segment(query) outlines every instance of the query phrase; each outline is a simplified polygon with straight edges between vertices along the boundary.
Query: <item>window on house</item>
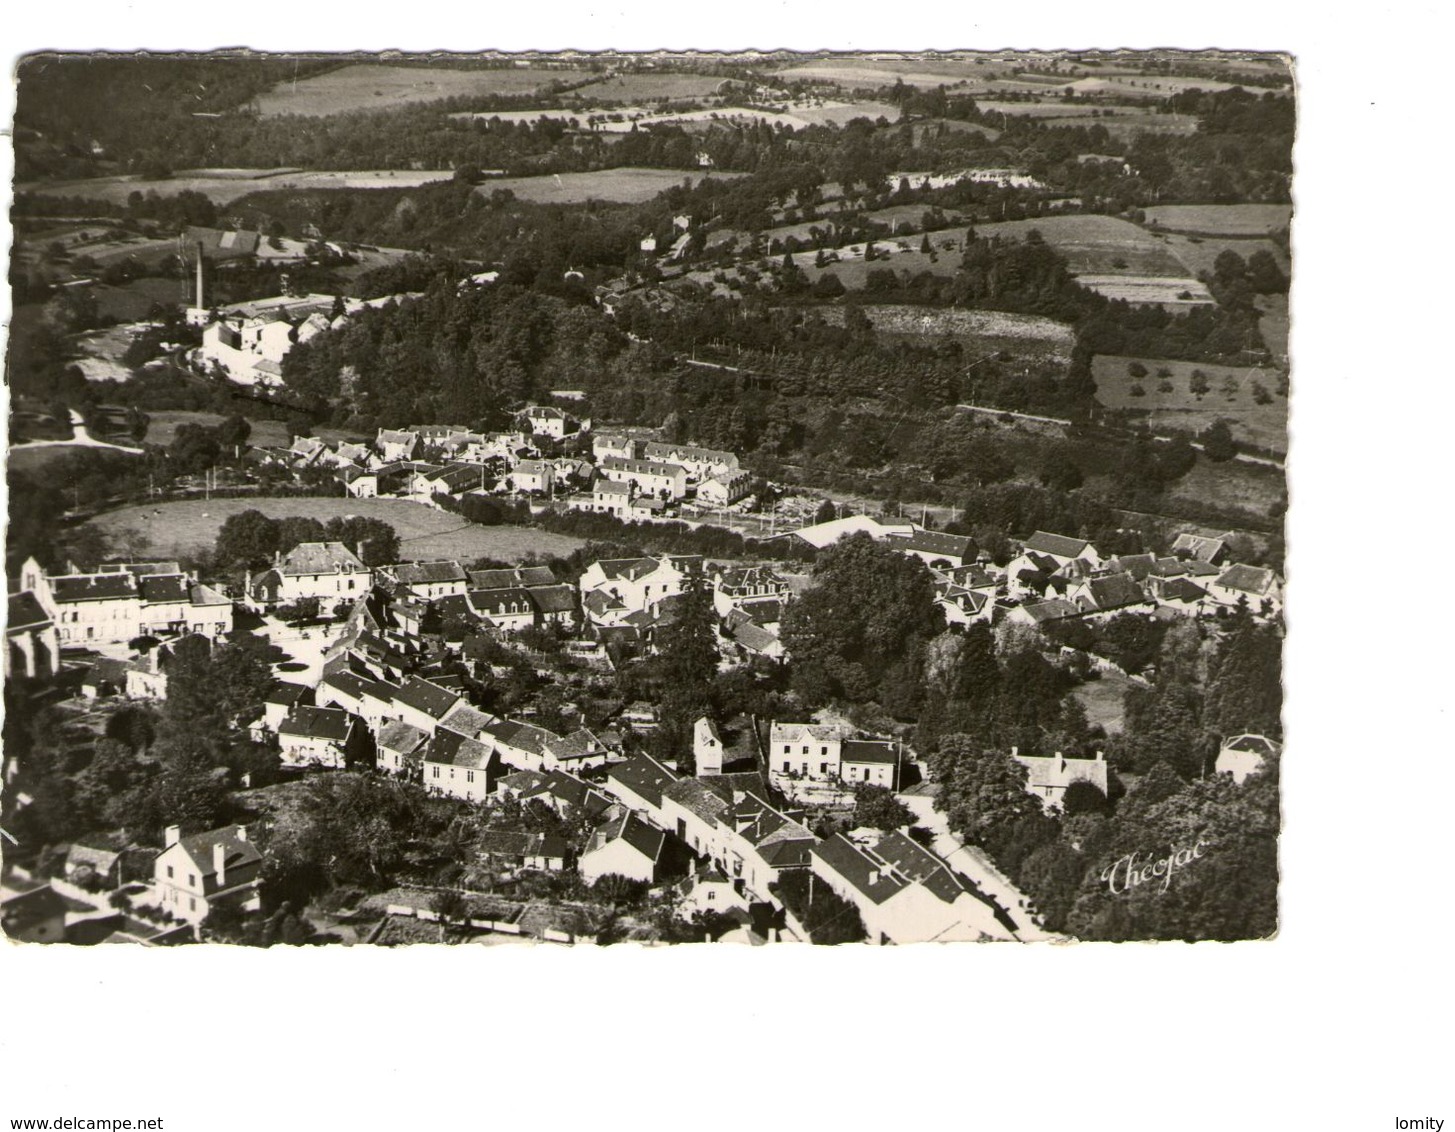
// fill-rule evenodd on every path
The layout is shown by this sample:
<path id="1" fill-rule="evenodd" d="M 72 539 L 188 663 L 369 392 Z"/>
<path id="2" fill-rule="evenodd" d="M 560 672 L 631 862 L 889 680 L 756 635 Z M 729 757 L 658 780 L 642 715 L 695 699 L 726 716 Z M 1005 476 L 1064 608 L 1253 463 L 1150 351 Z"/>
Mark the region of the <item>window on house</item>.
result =
<path id="1" fill-rule="evenodd" d="M 466 779 L 467 783 L 474 783 L 474 771 L 466 771 Z"/>
<path id="2" fill-rule="evenodd" d="M 189 886 L 194 887 L 196 886 L 196 876 L 192 874 L 188 874 L 188 882 Z"/>
<path id="3" fill-rule="evenodd" d="M 828 762 L 824 762 L 820 764 L 820 774 L 823 775 L 827 774 L 828 766 Z"/>
<path id="4" fill-rule="evenodd" d="M 437 779 L 439 776 L 439 766 L 435 766 L 431 768 L 432 770 L 432 777 Z"/>
<path id="5" fill-rule="evenodd" d="M 195 912 L 196 908 L 196 903 L 195 898 L 189 898 L 189 909 Z"/>
<path id="6" fill-rule="evenodd" d="M 783 764 L 783 772 L 791 772 L 791 762 L 785 760 Z"/>
<path id="7" fill-rule="evenodd" d="M 174 876 L 174 867 L 169 865 L 167 868 L 167 877 L 171 880 Z"/>

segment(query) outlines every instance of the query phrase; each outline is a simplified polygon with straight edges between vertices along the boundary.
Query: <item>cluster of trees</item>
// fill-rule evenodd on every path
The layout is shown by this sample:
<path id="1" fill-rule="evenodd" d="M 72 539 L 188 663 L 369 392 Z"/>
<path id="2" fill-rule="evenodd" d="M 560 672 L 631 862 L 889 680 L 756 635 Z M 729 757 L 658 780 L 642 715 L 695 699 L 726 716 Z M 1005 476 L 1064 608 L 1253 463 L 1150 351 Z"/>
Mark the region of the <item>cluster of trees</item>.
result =
<path id="1" fill-rule="evenodd" d="M 1117 619 L 1103 628 L 1104 640 L 1123 639 L 1155 657 L 1156 677 L 1152 687 L 1127 690 L 1124 729 L 1105 746 L 1112 769 L 1109 796 L 1086 782 L 1067 790 L 1060 813 L 1049 813 L 1025 789 L 1026 770 L 1010 757 L 994 721 L 995 658 L 983 638 L 973 648 L 974 668 L 960 671 L 963 699 L 947 705 L 946 730 L 935 740 L 930 765 L 942 788 L 938 801 L 959 836 L 984 849 L 1035 901 L 1048 926 L 1090 939 L 1235 939 L 1265 936 L 1276 929 L 1278 770 L 1276 759 L 1239 786 L 1227 776 L 1210 774 L 1220 739 L 1247 731 L 1280 737 L 1280 632 L 1243 616 L 1219 631 L 1184 623 L 1164 632 L 1154 649 L 1150 637 L 1116 629 Z M 1129 885 L 1127 857 L 1138 853 L 1137 869 L 1201 844 L 1205 849 L 1168 883 Z M 1021 732 L 1030 753 L 1080 753 L 1042 725 L 1042 736 Z M 1005 681 L 1011 659 L 1000 659 L 1000 681 Z"/>
<path id="2" fill-rule="evenodd" d="M 285 554 L 303 542 L 340 542 L 359 554 L 366 565 L 374 567 L 399 561 L 399 537 L 393 526 L 383 520 L 359 516 L 337 516 L 325 522 L 309 517 L 293 516 L 274 519 L 254 508 L 227 517 L 219 531 L 214 552 L 214 562 L 219 569 L 262 569 L 271 564 L 276 554 Z"/>

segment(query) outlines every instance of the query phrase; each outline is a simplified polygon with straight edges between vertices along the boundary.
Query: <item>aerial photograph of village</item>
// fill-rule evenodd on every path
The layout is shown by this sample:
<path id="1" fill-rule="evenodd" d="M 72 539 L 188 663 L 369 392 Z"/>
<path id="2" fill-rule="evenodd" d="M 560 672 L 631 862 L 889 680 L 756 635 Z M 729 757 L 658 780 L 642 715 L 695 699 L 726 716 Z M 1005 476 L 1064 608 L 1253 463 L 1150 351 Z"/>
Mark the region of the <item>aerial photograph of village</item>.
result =
<path id="1" fill-rule="evenodd" d="M 1235 51 L 276 54 L 236 51 L 189 54 L 32 54 L 18 62 L 11 213 L 5 713 L 0 778 L 0 930 L 13 941 L 89 945 L 523 946 L 1259 940 L 1278 934 L 1284 567 L 1295 88 L 1287 56 Z"/>

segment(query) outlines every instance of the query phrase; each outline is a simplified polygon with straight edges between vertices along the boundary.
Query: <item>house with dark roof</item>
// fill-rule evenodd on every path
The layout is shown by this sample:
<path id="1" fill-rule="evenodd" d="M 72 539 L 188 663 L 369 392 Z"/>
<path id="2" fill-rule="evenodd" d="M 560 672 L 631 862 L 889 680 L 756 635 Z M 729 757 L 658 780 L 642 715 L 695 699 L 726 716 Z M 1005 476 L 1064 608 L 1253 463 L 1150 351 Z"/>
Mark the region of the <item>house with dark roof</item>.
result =
<path id="1" fill-rule="evenodd" d="M 1227 541 L 1232 534 L 1225 534 L 1221 536 L 1206 536 L 1193 533 L 1182 533 L 1177 536 L 1169 549 L 1170 555 L 1182 558 L 1189 558 L 1213 565 L 1220 565 L 1227 559 Z"/>
<path id="2" fill-rule="evenodd" d="M 550 834 L 487 830 L 475 842 L 478 858 L 488 865 L 516 870 L 524 869 L 554 872 L 564 871 L 572 857 L 570 845 L 566 838 Z"/>
<path id="3" fill-rule="evenodd" d="M 869 740 L 853 739 L 842 742 L 840 759 L 840 776 L 846 784 L 861 785 L 865 784 L 881 786 L 891 790 L 898 789 L 902 760 L 901 745 L 891 740 Z"/>
<path id="4" fill-rule="evenodd" d="M 542 743 L 542 767 L 546 770 L 562 770 L 575 773 L 606 765 L 610 759 L 610 752 L 598 736 L 584 726 L 562 737 L 547 731 Z"/>
<path id="5" fill-rule="evenodd" d="M 1276 572 L 1269 568 L 1237 564 L 1229 567 L 1208 584 L 1208 594 L 1212 601 L 1224 606 L 1245 608 L 1254 615 L 1276 615 L 1282 608 L 1283 584 Z"/>
<path id="6" fill-rule="evenodd" d="M 538 801 L 562 817 L 572 819 L 582 816 L 594 819 L 606 813 L 614 805 L 608 795 L 580 778 L 562 771 L 551 771 L 545 773 L 535 785 L 525 789 L 518 795 L 523 805 Z"/>
<path id="7" fill-rule="evenodd" d="M 471 590 L 466 596 L 475 615 L 483 619 L 492 627 L 501 632 L 516 632 L 535 627 L 537 619 L 536 605 L 529 590 L 522 587 L 509 589 Z"/>
<path id="8" fill-rule="evenodd" d="M 422 781 L 427 790 L 470 801 L 484 801 L 493 793 L 503 765 L 499 755 L 487 744 L 451 731 L 440 729 L 422 750 Z"/>
<path id="9" fill-rule="evenodd" d="M 1069 588 L 1067 598 L 1085 615 L 1091 617 L 1102 617 L 1148 605 L 1148 599 L 1143 589 L 1130 573 L 1122 572 L 1091 577 Z"/>
<path id="10" fill-rule="evenodd" d="M 1061 598 L 1054 598 L 1046 601 L 1030 602 L 1011 608 L 1007 615 L 1007 620 L 1017 623 L 1039 626 L 1052 621 L 1081 616 L 1082 611 L 1074 603 Z"/>
<path id="11" fill-rule="evenodd" d="M 697 556 L 663 556 L 595 561 L 584 571 L 578 583 L 587 620 L 596 625 L 623 625 L 630 614 L 647 610 L 664 599 L 681 594 L 689 575 L 702 570 L 702 559 Z"/>
<path id="12" fill-rule="evenodd" d="M 812 873 L 858 910 L 870 944 L 971 941 L 1005 936 L 994 917 L 994 907 L 937 856 L 896 830 L 872 840 L 836 834 L 814 845 L 810 851 Z"/>
<path id="13" fill-rule="evenodd" d="M 457 690 L 417 676 L 409 676 L 393 694 L 393 717 L 409 723 L 433 735 L 444 718 L 459 705 L 465 702 L 464 696 Z"/>
<path id="14" fill-rule="evenodd" d="M 183 837 L 178 826 L 167 827 L 164 850 L 155 858 L 153 894 L 161 908 L 192 924 L 201 924 L 213 907 L 224 904 L 238 907 L 245 911 L 256 910 L 260 905 L 260 875 L 263 858 L 243 825 L 235 825 Z"/>
<path id="15" fill-rule="evenodd" d="M 371 740 L 362 720 L 339 708 L 297 704 L 277 728 L 280 752 L 284 766 L 340 769 L 364 761 L 372 761 Z"/>
<path id="16" fill-rule="evenodd" d="M 68 906 L 65 899 L 47 883 L 20 892 L 6 893 L 0 897 L 0 934 L 11 941 L 31 943 L 57 943 L 66 941 L 65 923 Z"/>
<path id="17" fill-rule="evenodd" d="M 594 831 L 578 861 L 578 870 L 583 880 L 590 884 L 607 875 L 617 875 L 650 884 L 658 881 L 667 835 L 628 811 Z"/>
<path id="18" fill-rule="evenodd" d="M 449 596 L 463 596 L 468 590 L 468 580 L 465 572 L 458 562 L 452 559 L 401 563 L 380 567 L 377 573 L 378 582 L 397 597 L 408 596 L 428 601 Z"/>
<path id="19" fill-rule="evenodd" d="M 7 645 L 4 664 L 4 675 L 8 679 L 13 675 L 33 678 L 55 675 L 59 670 L 60 646 L 55 624 L 32 591 L 26 591 L 8 595 L 6 629 Z"/>
<path id="20" fill-rule="evenodd" d="M 979 549 L 971 537 L 915 528 L 909 535 L 895 535 L 886 539 L 883 544 L 902 553 L 921 559 L 928 565 L 942 567 L 960 567 L 975 559 Z"/>
<path id="21" fill-rule="evenodd" d="M 260 730 L 276 733 L 287 718 L 301 705 L 311 705 L 315 703 L 315 690 L 310 686 L 284 681 L 276 681 L 265 697 L 262 717 L 260 721 Z"/>
<path id="22" fill-rule="evenodd" d="M 605 789 L 629 809 L 644 814 L 657 824 L 667 826 L 662 814 L 662 802 L 665 789 L 678 780 L 678 776 L 649 755 L 643 752 L 611 767 L 607 774 Z"/>
<path id="23" fill-rule="evenodd" d="M 376 766 L 383 773 L 412 778 L 421 765 L 423 752 L 431 739 L 428 733 L 408 723 L 396 720 L 386 723 L 376 736 Z"/>

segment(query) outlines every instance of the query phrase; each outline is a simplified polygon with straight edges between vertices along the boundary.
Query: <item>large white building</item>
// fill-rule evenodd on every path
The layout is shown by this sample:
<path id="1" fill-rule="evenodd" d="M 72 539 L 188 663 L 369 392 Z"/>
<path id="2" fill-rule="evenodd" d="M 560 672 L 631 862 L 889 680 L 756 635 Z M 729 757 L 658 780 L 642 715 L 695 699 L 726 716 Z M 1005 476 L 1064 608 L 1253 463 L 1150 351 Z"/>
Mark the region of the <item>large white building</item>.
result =
<path id="1" fill-rule="evenodd" d="M 54 625 L 59 646 L 123 643 L 143 634 L 164 635 L 197 633 L 215 639 L 232 631 L 233 623 L 232 603 L 228 598 L 182 571 L 176 562 L 102 564 L 95 572 L 49 575 L 33 557 L 21 568 L 21 590 L 31 592 Z"/>
<path id="2" fill-rule="evenodd" d="M 247 583 L 248 595 L 256 602 L 263 605 L 290 604 L 303 599 L 314 598 L 322 602 L 352 601 L 366 595 L 372 587 L 372 571 L 347 546 L 339 542 L 301 543 L 279 558 L 273 567 Z"/>

